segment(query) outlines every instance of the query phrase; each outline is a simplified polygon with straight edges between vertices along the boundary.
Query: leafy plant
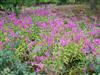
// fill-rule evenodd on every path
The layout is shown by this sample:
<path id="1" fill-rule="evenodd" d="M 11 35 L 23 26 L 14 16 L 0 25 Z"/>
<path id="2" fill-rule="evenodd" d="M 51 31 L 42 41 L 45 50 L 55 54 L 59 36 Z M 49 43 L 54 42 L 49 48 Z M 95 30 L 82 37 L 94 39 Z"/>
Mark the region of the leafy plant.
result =
<path id="1" fill-rule="evenodd" d="M 14 51 L 7 50 L 4 50 L 0 51 L 0 74 L 4 75 L 8 74 L 6 75 L 30 75 L 32 73 L 30 69 L 26 63 L 22 63 L 19 59 L 15 57 L 15 55 Z"/>
<path id="2" fill-rule="evenodd" d="M 80 24 L 79 25 L 82 30 L 84 30 L 86 29 L 86 26 L 84 22 Z"/>
<path id="3" fill-rule="evenodd" d="M 62 54 L 63 56 L 63 63 L 65 67 L 66 71 L 67 74 L 72 75 L 69 73 L 73 72 L 77 74 L 76 75 L 78 74 L 76 73 L 80 71 L 81 73 L 81 69 L 82 67 L 80 66 L 82 66 L 81 62 L 82 63 L 84 57 L 80 50 L 81 46 L 76 44 L 77 43 L 72 42 L 74 43 L 71 43 L 64 47 L 64 50 Z M 76 70 L 76 68 L 77 68 L 77 69 Z M 81 64 L 81 65 L 80 65 L 80 64 Z"/>
<path id="4" fill-rule="evenodd" d="M 21 58 L 22 56 L 25 52 L 27 48 L 27 44 L 26 43 L 22 41 L 22 42 L 16 50 L 15 52 L 16 56 L 16 57 Z"/>

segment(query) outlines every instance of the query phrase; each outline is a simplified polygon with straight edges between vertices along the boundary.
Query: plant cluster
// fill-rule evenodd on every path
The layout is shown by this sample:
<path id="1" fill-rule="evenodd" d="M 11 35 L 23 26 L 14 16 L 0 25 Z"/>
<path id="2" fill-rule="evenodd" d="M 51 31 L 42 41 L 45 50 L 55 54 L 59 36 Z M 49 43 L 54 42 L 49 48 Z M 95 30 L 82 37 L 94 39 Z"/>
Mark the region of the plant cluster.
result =
<path id="1" fill-rule="evenodd" d="M 3 16 L 0 20 L 0 74 L 5 75 L 7 74 L 12 75 L 16 74 L 17 75 L 34 75 L 38 74 L 43 75 L 53 75 L 51 74 L 60 75 L 71 75 L 90 74 L 90 75 L 94 73 L 99 74 L 100 72 L 99 60 L 100 46 L 100 38 L 95 38 L 100 30 L 93 25 L 90 18 L 83 16 L 85 18 L 80 22 L 78 22 L 77 18 L 69 17 L 71 18 L 61 18 L 57 15 L 53 13 L 46 8 L 41 8 L 39 9 L 32 10 L 30 11 L 34 13 L 32 15 L 24 16 L 21 13 L 19 18 L 16 18 L 16 16 L 13 12 L 11 15 L 4 17 Z"/>

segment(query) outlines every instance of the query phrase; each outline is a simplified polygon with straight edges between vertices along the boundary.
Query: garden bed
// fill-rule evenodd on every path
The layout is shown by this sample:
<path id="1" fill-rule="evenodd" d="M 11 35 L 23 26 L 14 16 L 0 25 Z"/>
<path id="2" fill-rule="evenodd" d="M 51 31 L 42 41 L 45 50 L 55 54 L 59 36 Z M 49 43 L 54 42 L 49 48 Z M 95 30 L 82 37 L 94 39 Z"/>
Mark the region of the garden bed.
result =
<path id="1" fill-rule="evenodd" d="M 53 9 L 51 8 L 52 6 L 51 7 L 41 8 L 30 8 L 26 9 L 26 7 L 20 15 L 18 19 L 15 14 L 16 13 L 11 13 L 10 15 L 6 16 L 0 18 L 0 74 L 3 75 L 7 74 L 14 75 L 82 75 L 89 74 L 91 75 L 95 73 L 95 74 L 99 74 L 100 72 L 100 68 L 99 64 L 100 60 L 99 55 L 100 57 L 100 38 L 94 38 L 100 31 L 96 26 L 96 25 L 100 23 L 97 22 L 98 18 L 96 17 L 88 16 L 84 13 L 81 13 L 80 8 L 78 12 L 72 12 L 77 10 L 72 6 L 71 8 L 69 5 L 67 9 L 66 6 L 62 9 L 62 7 L 60 6 Z M 81 15 L 78 16 L 76 15 L 80 12 Z"/>

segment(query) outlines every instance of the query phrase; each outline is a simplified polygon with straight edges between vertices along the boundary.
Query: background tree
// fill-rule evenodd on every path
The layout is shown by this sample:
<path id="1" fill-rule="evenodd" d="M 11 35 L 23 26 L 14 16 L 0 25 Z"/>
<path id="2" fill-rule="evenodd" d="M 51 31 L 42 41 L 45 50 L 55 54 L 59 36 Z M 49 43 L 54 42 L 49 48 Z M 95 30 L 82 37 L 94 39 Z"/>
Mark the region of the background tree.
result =
<path id="1" fill-rule="evenodd" d="M 96 10 L 96 1 L 98 0 L 90 0 L 90 7 L 92 10 Z"/>

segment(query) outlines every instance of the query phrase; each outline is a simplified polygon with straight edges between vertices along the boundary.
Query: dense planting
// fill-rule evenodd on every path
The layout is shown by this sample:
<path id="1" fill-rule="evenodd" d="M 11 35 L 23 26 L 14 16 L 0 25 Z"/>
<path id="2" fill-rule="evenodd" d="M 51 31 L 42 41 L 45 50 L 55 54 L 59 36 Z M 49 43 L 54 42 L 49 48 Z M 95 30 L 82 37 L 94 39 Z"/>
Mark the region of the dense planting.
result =
<path id="1" fill-rule="evenodd" d="M 67 18 L 62 18 L 56 13 L 52 13 L 49 8 L 39 8 L 41 9 L 32 10 L 32 9 L 28 12 L 32 12 L 32 14 L 27 16 L 21 14 L 19 18 L 16 18 L 15 14 L 13 12 L 10 16 L 2 17 L 0 20 L 0 74 L 5 75 L 7 74 L 12 75 L 37 75 L 35 74 L 44 75 L 83 75 L 88 74 L 92 75 L 93 73 L 98 74 L 100 73 L 100 57 L 99 59 L 100 53 L 100 40 L 99 35 L 100 30 L 96 27 L 96 25 L 100 25 L 96 23 L 96 17 L 92 18 L 94 19 L 93 21 L 90 17 L 84 16 L 82 17 L 81 21 L 78 20 L 76 16 Z"/>

